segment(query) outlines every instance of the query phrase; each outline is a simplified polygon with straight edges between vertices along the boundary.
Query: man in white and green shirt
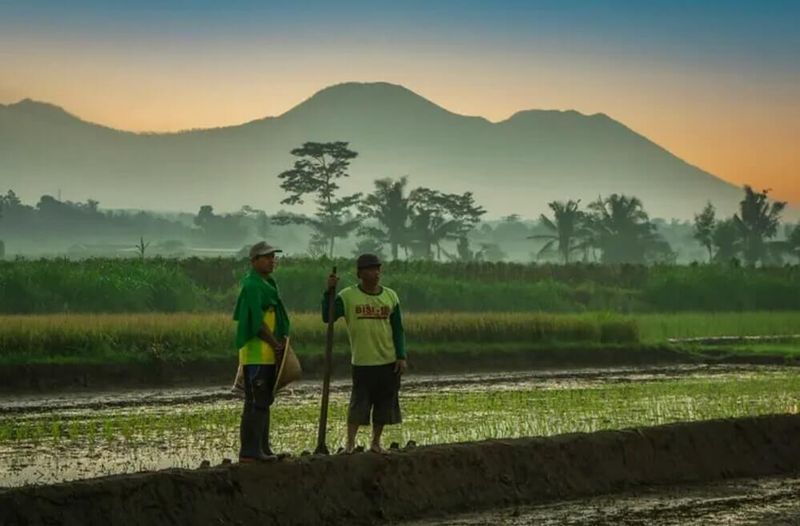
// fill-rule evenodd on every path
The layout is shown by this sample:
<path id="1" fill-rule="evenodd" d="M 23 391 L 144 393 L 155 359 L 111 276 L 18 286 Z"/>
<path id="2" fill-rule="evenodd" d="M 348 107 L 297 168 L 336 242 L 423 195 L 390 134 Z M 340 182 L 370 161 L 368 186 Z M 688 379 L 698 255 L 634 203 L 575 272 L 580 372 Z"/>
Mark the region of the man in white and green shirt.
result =
<path id="1" fill-rule="evenodd" d="M 359 426 L 370 424 L 370 413 L 373 432 L 370 450 L 374 452 L 382 452 L 381 435 L 385 425 L 397 424 L 402 421 L 398 395 L 401 375 L 406 371 L 405 341 L 399 300 L 395 291 L 380 285 L 381 269 L 380 259 L 372 254 L 363 254 L 357 260 L 358 285 L 343 289 L 336 298 L 334 320 L 344 316 L 351 346 L 351 356 L 353 384 L 348 412 L 346 453 L 354 450 L 356 437 Z M 322 302 L 322 317 L 324 322 L 328 322 L 328 293 L 326 290 Z M 328 280 L 328 291 L 334 289 L 339 278 L 332 274 Z"/>

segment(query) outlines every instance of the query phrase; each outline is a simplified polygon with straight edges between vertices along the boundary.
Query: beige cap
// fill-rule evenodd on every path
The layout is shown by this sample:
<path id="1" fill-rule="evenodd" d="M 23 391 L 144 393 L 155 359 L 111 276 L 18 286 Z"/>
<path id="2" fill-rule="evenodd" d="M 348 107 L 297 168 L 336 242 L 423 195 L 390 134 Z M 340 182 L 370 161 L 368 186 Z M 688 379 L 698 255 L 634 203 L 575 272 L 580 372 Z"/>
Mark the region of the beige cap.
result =
<path id="1" fill-rule="evenodd" d="M 263 241 L 261 241 L 253 245 L 250 250 L 249 254 L 251 259 L 261 256 L 272 254 L 280 252 L 284 252 L 281 249 L 274 247 Z"/>

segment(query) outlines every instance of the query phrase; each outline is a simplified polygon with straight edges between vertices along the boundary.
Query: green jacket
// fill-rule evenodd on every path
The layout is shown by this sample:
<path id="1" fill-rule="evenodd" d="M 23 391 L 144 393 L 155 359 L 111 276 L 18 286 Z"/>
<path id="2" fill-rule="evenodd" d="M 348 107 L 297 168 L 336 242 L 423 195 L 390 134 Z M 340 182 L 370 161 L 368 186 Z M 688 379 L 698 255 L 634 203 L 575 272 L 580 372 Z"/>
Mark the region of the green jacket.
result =
<path id="1" fill-rule="evenodd" d="M 288 315 L 279 293 L 277 284 L 273 278 L 264 279 L 256 271 L 252 270 L 241 281 L 241 290 L 238 297 L 233 319 L 237 321 L 236 342 L 237 349 L 241 349 L 251 340 L 257 337 L 263 323 L 265 312 L 273 307 L 275 314 L 275 325 L 273 332 L 277 340 L 289 336 L 290 324 Z"/>

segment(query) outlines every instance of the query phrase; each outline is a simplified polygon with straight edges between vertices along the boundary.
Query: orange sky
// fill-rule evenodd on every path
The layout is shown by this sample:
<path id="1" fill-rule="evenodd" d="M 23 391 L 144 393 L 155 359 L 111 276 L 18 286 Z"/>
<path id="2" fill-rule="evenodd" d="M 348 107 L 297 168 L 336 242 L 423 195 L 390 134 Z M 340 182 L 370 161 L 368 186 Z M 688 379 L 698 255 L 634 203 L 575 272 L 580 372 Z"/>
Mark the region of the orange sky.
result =
<path id="1" fill-rule="evenodd" d="M 327 85 L 348 81 L 385 81 L 401 84 L 451 111 L 501 120 L 522 109 L 574 109 L 586 113 L 604 112 L 689 162 L 735 184 L 749 183 L 760 189 L 773 188 L 772 197 L 800 204 L 800 98 L 797 87 L 800 79 L 789 75 L 764 77 L 760 71 L 664 62 L 649 63 L 644 58 L 580 55 L 565 58 L 551 53 L 513 55 L 489 49 L 479 53 L 381 48 L 353 50 L 354 61 L 343 64 L 320 53 L 301 61 L 258 46 L 240 49 L 235 56 L 209 48 L 201 60 L 184 61 L 182 55 L 152 51 L 133 58 L 123 49 L 98 50 L 90 55 L 76 53 L 67 46 L 56 48 L 44 46 L 18 55 L 0 55 L 0 103 L 10 103 L 26 97 L 57 104 L 86 120 L 132 131 L 168 131 L 236 124 L 265 116 L 281 114 Z"/>

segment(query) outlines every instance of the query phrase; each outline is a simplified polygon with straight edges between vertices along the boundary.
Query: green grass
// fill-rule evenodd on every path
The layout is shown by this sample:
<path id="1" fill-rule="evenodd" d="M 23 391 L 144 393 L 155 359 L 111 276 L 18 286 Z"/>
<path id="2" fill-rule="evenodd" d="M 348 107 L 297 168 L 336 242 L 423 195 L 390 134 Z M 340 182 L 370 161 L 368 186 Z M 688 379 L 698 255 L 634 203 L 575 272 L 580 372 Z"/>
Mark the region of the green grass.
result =
<path id="1" fill-rule="evenodd" d="M 155 361 L 174 362 L 204 361 L 235 356 L 233 341 L 234 326 L 228 315 L 219 314 L 169 314 L 101 315 L 70 314 L 65 315 L 11 316 L 0 317 L 0 363 L 131 363 Z M 638 341 L 635 323 L 625 318 L 605 315 L 566 315 L 507 313 L 470 314 L 466 313 L 421 313 L 406 315 L 405 322 L 409 349 L 437 347 L 444 348 L 455 342 L 470 344 L 476 349 L 487 343 L 520 343 L 533 345 L 568 343 L 634 343 Z M 319 353 L 324 345 L 326 328 L 317 314 L 305 313 L 292 315 L 292 340 L 299 354 Z M 346 349 L 348 345 L 344 324 L 341 320 L 337 325 L 335 337 L 338 349 Z"/>
<path id="2" fill-rule="evenodd" d="M 800 333 L 800 311 L 778 312 L 754 311 L 756 312 L 701 313 L 641 314 L 633 316 L 638 326 L 642 342 L 649 343 L 660 343 L 672 338 L 682 338 L 728 336 L 791 335 Z"/>
<path id="3" fill-rule="evenodd" d="M 671 266 L 573 264 L 447 263 L 398 261 L 385 264 L 384 280 L 387 286 L 396 288 L 407 311 L 524 312 L 528 311 L 571 312 L 611 311 L 618 312 L 650 312 L 800 310 L 800 265 L 762 268 L 748 268 L 726 265 Z M 73 261 L 63 259 L 0 261 L 0 313 L 115 312 L 207 312 L 231 310 L 236 298 L 238 281 L 249 267 L 247 261 L 232 259 L 158 259 L 136 260 L 102 258 Z M 301 258 L 282 260 L 275 274 L 289 309 L 296 311 L 317 310 L 326 277 L 333 263 L 338 266 L 344 286 L 356 283 L 353 260 L 314 260 Z"/>
<path id="4" fill-rule="evenodd" d="M 714 344 L 695 344 L 681 348 L 682 352 L 695 357 L 696 359 L 717 362 L 726 358 L 736 358 L 754 361 L 764 358 L 769 358 L 773 363 L 776 358 L 783 359 L 784 363 L 796 365 L 800 362 L 800 340 L 792 343 L 779 343 L 727 344 L 720 345 Z"/>

